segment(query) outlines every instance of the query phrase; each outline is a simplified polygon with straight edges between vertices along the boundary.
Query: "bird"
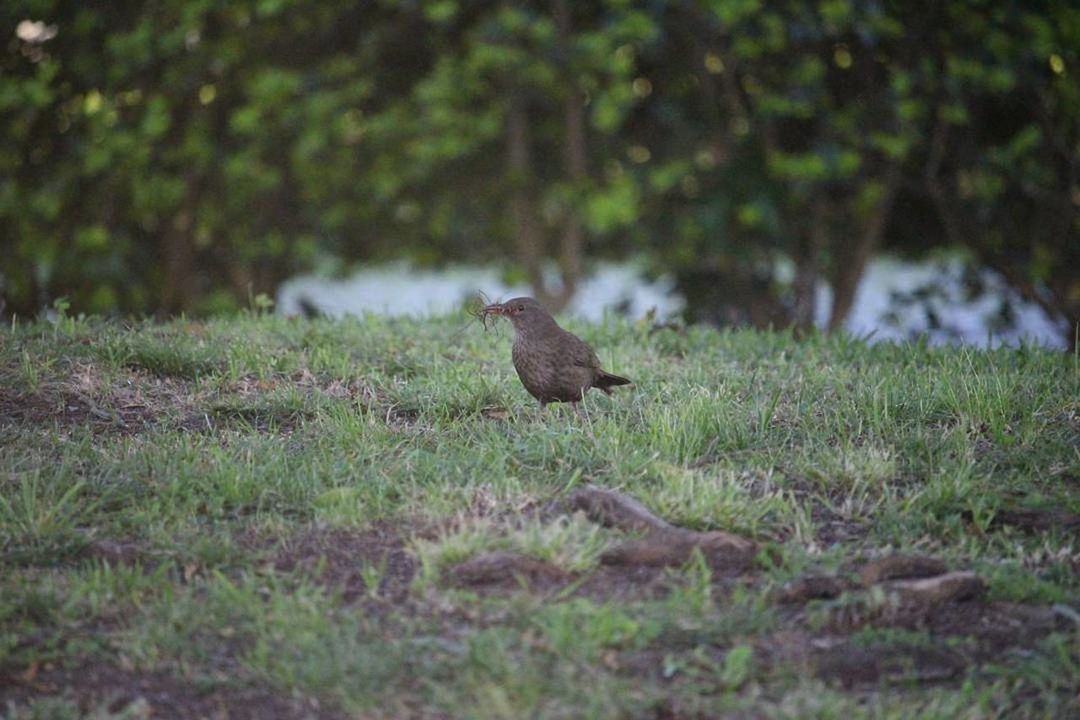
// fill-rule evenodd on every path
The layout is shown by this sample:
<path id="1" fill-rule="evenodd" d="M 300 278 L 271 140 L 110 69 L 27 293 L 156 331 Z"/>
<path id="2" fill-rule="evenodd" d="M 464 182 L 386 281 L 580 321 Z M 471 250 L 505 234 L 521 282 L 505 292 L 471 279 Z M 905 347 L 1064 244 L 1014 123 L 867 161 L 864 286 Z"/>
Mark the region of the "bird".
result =
<path id="1" fill-rule="evenodd" d="M 590 388 L 597 388 L 608 395 L 612 394 L 611 388 L 632 383 L 630 379 L 604 371 L 598 357 L 591 347 L 575 335 L 563 329 L 536 299 L 529 297 L 517 297 L 502 303 L 495 303 L 483 307 L 480 312 L 483 317 L 494 316 L 509 318 L 513 326 L 515 334 L 512 352 L 512 360 L 519 378 L 525 388 L 539 403 L 542 411 L 548 403 L 559 402 L 571 403 L 576 412 L 581 412 L 577 404 Z"/>

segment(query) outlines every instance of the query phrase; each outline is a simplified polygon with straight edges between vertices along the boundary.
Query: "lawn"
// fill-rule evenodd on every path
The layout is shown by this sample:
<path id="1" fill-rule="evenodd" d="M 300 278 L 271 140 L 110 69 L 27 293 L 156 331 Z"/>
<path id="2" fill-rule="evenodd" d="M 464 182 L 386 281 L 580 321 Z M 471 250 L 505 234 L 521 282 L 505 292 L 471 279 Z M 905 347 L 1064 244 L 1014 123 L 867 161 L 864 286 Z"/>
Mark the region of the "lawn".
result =
<path id="1" fill-rule="evenodd" d="M 560 405 L 541 413 L 513 374 L 508 325 L 485 329 L 464 315 L 431 320 L 297 320 L 253 312 L 230 319 L 126 324 L 66 317 L 0 329 L 0 712 L 11 718 L 123 717 L 652 718 L 735 717 L 1077 717 L 1080 707 L 1080 367 L 1077 356 L 1027 348 L 991 351 L 866 344 L 851 338 L 653 326 L 619 320 L 568 326 L 593 345 L 607 369 L 635 380 L 612 397 L 589 395 L 586 420 Z"/>

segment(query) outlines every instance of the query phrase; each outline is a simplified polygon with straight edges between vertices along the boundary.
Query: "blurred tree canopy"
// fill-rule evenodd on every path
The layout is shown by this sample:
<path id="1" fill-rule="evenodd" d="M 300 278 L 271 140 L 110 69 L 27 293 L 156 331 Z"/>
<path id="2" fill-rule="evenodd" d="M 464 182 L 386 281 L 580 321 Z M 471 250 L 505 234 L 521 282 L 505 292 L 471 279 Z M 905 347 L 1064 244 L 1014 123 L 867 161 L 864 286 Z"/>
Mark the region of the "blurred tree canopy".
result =
<path id="1" fill-rule="evenodd" d="M 764 325 L 810 325 L 816 313 L 814 286 L 823 278 L 835 289 L 830 328 L 843 322 L 868 259 L 882 247 L 917 252 L 944 245 L 964 248 L 1062 321 L 1080 319 L 1080 10 L 1072 1 L 921 3 L 843 0 L 474 1 L 180 0 L 100 3 L 12 0 L 0 8 L 0 130 L 1 289 L 9 312 L 28 314 L 64 294 L 76 309 L 97 312 L 205 312 L 235 306 L 293 273 L 343 260 L 408 257 L 420 263 L 513 258 L 541 297 L 557 306 L 573 292 L 586 257 L 639 253 L 677 274 L 699 317 Z M 554 281 L 543 267 L 553 258 L 560 272 Z"/>

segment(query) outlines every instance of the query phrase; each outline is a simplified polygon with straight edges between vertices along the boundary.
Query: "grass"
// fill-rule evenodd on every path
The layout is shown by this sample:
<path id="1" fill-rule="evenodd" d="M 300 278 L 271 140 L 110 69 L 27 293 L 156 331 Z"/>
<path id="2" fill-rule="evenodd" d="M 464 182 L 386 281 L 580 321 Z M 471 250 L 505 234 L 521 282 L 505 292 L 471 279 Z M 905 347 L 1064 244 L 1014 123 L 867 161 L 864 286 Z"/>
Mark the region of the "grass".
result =
<path id="1" fill-rule="evenodd" d="M 607 367 L 636 381 L 613 396 L 589 395 L 587 423 L 559 406 L 541 416 L 512 373 L 509 328 L 487 333 L 457 317 L 426 321 L 379 318 L 303 321 L 253 313 L 232 319 L 132 324 L 63 317 L 54 323 L 15 323 L 0 332 L 0 694 L 5 717 L 142 717 L 148 710 L 129 697 L 175 696 L 177 705 L 156 712 L 183 716 L 222 706 L 279 714 L 378 717 L 712 717 L 739 713 L 769 717 L 1065 717 L 1080 712 L 1080 547 L 1070 519 L 1080 514 L 1080 359 L 1033 348 L 994 351 L 863 344 L 858 340 L 690 328 L 683 332 L 612 320 L 598 326 L 569 325 L 594 345 Z M 910 627 L 871 624 L 845 630 L 828 627 L 830 608 L 858 608 L 887 600 L 849 596 L 800 608 L 776 603 L 774 593 L 784 582 L 813 573 L 854 579 L 860 562 L 892 552 L 931 554 L 985 579 L 986 598 Z M 546 510 L 552 502 L 585 483 L 622 490 L 678 526 L 742 534 L 765 548 L 752 569 L 735 575 L 715 574 L 698 554 L 682 568 L 621 568 L 603 565 L 603 551 L 627 539 L 625 532 Z M 520 553 L 562 570 L 569 581 L 554 588 L 448 586 L 446 570 L 492 550 Z M 855 686 L 820 668 L 820 650 L 835 645 L 879 656 L 904 669 Z M 922 656 L 939 646 L 964 660 L 949 677 L 929 680 Z M 1061 521 L 1026 529 L 1000 520 L 1015 510 Z M 94 685 L 88 667 L 110 667 L 114 685 Z M 985 618 L 997 618 L 1009 632 L 985 634 Z"/>

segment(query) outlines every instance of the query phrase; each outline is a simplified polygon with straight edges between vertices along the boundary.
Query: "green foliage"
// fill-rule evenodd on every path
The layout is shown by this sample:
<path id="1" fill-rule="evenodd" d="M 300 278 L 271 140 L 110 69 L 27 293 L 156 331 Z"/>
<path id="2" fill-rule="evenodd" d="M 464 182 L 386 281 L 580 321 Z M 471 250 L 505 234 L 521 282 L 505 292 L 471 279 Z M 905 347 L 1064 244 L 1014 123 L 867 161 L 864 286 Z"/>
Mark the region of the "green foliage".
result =
<path id="1" fill-rule="evenodd" d="M 662 268 L 744 276 L 792 257 L 805 274 L 825 274 L 838 285 L 861 268 L 856 244 L 919 249 L 946 243 L 970 247 L 976 258 L 1002 269 L 1015 286 L 1068 318 L 1080 315 L 1076 278 L 1078 228 L 1075 118 L 1080 112 L 1080 21 L 1073 4 L 920 6 L 831 0 L 809 3 L 720 0 L 704 3 L 568 3 L 568 25 L 559 25 L 558 4 L 362 2 L 354 7 L 320 0 L 220 3 L 186 0 L 101 6 L 27 0 L 5 3 L 0 20 L 17 31 L 0 56 L 0 208 L 3 294 L 9 309 L 30 315 L 59 295 L 69 296 L 77 312 L 205 312 L 245 306 L 247 298 L 326 258 L 493 259 L 516 248 L 506 208 L 517 179 L 506 170 L 506 116 L 510 102 L 521 102 L 530 116 L 531 187 L 545 230 L 554 230 L 571 212 L 580 214 L 591 253 L 648 250 Z M 566 176 L 564 104 L 578 94 L 586 104 L 586 177 Z M 767 293 L 785 292 L 777 277 L 766 277 Z"/>

